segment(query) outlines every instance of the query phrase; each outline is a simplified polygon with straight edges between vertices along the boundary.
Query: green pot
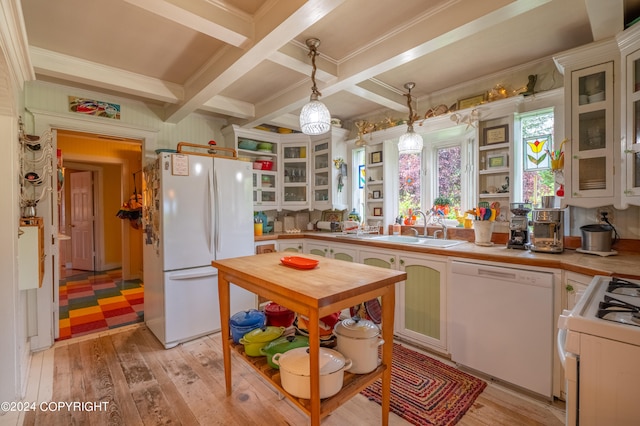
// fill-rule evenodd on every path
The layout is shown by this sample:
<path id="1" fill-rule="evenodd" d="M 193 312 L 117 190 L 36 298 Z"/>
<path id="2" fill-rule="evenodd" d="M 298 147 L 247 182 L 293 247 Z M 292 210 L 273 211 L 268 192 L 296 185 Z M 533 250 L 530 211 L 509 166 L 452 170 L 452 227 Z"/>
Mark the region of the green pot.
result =
<path id="1" fill-rule="evenodd" d="M 291 335 L 278 338 L 272 341 L 260 349 L 261 354 L 266 356 L 269 366 L 275 369 L 279 369 L 279 366 L 273 363 L 272 358 L 275 353 L 283 353 L 289 350 L 301 347 L 309 347 L 308 337 L 297 335 Z"/>
<path id="2" fill-rule="evenodd" d="M 272 341 L 280 337 L 285 332 L 285 327 L 267 326 L 255 329 L 247 333 L 241 338 L 239 342 L 244 345 L 245 353 L 249 356 L 256 357 L 264 355 L 259 350 Z"/>

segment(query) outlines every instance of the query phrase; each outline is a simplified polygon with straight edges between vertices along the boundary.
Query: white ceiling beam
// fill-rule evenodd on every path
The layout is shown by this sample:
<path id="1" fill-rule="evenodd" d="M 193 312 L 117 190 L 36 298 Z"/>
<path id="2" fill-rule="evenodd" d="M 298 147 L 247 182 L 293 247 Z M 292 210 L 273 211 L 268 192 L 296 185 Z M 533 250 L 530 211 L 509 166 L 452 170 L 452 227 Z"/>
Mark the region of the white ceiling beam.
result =
<path id="1" fill-rule="evenodd" d="M 458 23 L 451 21 L 445 23 L 450 29 L 434 35 L 426 31 L 423 23 L 424 19 L 436 17 L 440 10 L 426 11 L 423 17 L 417 17 L 403 29 L 390 34 L 383 34 L 379 40 L 374 40 L 370 45 L 339 64 L 340 73 L 336 82 L 324 86 L 319 89 L 325 97 L 344 90 L 351 90 L 353 86 L 422 56 L 442 49 L 465 38 L 474 36 L 479 32 L 548 3 L 553 0 L 519 0 L 495 10 L 489 2 L 474 2 L 469 0 L 449 2 L 446 12 L 448 16 L 465 16 L 471 4 L 476 8 L 478 18 L 471 20 Z M 302 107 L 308 100 L 309 92 L 307 87 L 295 87 L 289 92 L 260 105 L 256 105 L 256 118 L 244 124 L 248 128 L 276 118 L 294 109 Z"/>
<path id="2" fill-rule="evenodd" d="M 585 4 L 590 23 L 594 41 L 597 41 L 612 37 L 624 29 L 624 0 L 609 0 L 605 1 L 599 0 L 585 0 Z"/>
<path id="3" fill-rule="evenodd" d="M 219 95 L 218 94 L 204 104 L 200 109 L 206 111 L 228 115 L 238 118 L 247 119 L 255 116 L 255 108 L 253 104 L 245 102 Z"/>
<path id="4" fill-rule="evenodd" d="M 66 79 L 81 83 L 134 95 L 145 97 L 163 102 L 176 103 L 183 99 L 184 95 L 182 86 L 176 84 L 123 70 L 87 61 L 32 46 L 30 46 L 30 56 L 35 72 L 46 76 Z"/>
<path id="5" fill-rule="evenodd" d="M 297 43 L 289 42 L 280 49 L 272 53 L 268 58 L 272 62 L 306 75 L 310 75 L 312 71 L 310 59 L 308 55 L 309 51 L 306 46 L 302 46 Z M 336 62 L 325 57 L 320 52 L 316 59 L 316 79 L 321 82 L 328 83 L 335 81 L 338 73 Z"/>
<path id="6" fill-rule="evenodd" d="M 273 7 L 265 11 L 260 20 L 256 22 L 255 31 L 256 37 L 251 47 L 244 51 L 236 51 L 229 49 L 209 62 L 198 75 L 185 86 L 185 101 L 178 105 L 169 106 L 166 110 L 165 121 L 175 123 L 180 121 L 237 80 L 258 65 L 300 33 L 327 15 L 346 0 L 287 0 L 278 3 L 278 7 Z"/>
<path id="7" fill-rule="evenodd" d="M 384 96 L 380 95 L 356 85 L 348 87 L 344 90 L 359 97 L 378 104 L 385 108 L 400 112 L 408 112 L 408 108 L 406 104 L 399 103 L 392 100 Z"/>
<path id="8" fill-rule="evenodd" d="M 187 0 L 124 0 L 126 2 L 184 26 L 236 47 L 242 47 L 248 44 L 253 37 L 253 23 L 251 17 L 238 11 L 207 2 Z"/>

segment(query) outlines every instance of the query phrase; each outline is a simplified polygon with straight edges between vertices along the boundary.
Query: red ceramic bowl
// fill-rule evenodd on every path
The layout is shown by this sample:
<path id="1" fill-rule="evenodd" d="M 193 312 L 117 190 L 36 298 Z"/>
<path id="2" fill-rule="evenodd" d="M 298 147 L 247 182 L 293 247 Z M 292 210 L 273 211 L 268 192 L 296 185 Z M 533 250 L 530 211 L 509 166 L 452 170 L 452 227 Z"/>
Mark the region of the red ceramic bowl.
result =
<path id="1" fill-rule="evenodd" d="M 262 166 L 262 170 L 268 170 L 268 171 L 272 170 L 273 166 L 273 161 L 271 161 L 261 160 Z"/>
<path id="2" fill-rule="evenodd" d="M 292 325 L 295 318 L 295 313 L 287 308 L 273 302 L 268 303 L 264 309 L 266 320 L 267 325 L 279 327 L 288 327 Z"/>

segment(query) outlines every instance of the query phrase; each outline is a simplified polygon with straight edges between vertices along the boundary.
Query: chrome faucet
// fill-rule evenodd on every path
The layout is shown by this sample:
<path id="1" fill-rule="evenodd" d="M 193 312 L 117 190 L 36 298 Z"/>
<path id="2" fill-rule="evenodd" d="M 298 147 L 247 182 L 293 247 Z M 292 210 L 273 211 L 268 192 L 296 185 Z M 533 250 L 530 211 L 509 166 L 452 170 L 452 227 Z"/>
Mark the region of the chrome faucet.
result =
<path id="1" fill-rule="evenodd" d="M 445 214 L 438 210 L 437 214 L 437 218 L 435 222 L 440 225 L 442 226 L 442 231 L 443 239 L 446 240 L 447 238 L 447 227 L 445 223 L 444 215 Z M 435 234 L 434 232 L 434 236 L 435 238 Z"/>
<path id="2" fill-rule="evenodd" d="M 427 225 L 429 221 L 427 215 L 423 212 L 420 210 L 418 210 L 413 212 L 415 213 L 413 214 L 418 215 L 418 214 L 422 215 L 424 223 L 423 236 L 426 237 L 428 236 Z"/>

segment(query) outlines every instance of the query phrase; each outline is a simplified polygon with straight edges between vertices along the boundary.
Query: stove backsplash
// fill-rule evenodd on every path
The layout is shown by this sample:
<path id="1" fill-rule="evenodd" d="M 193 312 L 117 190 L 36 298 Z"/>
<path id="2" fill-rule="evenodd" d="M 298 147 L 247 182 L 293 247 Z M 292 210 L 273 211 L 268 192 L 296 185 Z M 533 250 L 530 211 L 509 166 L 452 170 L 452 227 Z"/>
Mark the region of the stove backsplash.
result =
<path id="1" fill-rule="evenodd" d="M 608 206 L 608 210 L 613 214 L 609 216 L 609 220 L 616 229 L 621 239 L 633 239 L 640 240 L 640 206 L 631 206 L 624 210 L 615 210 L 612 206 Z M 574 236 L 581 237 L 580 227 L 584 225 L 598 223 L 598 209 L 594 208 L 569 207 L 565 216 L 565 236 Z"/>

